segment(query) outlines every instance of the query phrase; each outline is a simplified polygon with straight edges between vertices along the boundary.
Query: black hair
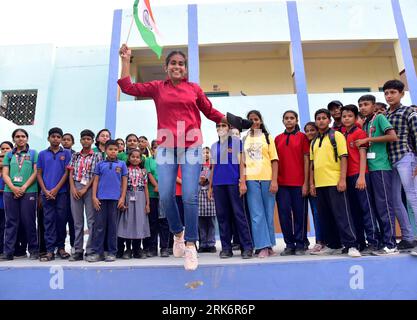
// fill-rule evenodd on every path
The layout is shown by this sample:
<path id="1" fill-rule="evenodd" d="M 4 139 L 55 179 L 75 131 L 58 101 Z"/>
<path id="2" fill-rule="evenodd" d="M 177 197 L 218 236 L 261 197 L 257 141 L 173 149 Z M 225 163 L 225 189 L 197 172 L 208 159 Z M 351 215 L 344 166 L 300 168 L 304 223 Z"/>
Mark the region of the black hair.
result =
<path id="1" fill-rule="evenodd" d="M 321 108 L 323 109 L 320 109 L 315 112 L 314 119 L 316 119 L 318 114 L 323 114 L 321 113 L 327 114 L 325 115 L 329 118 L 327 119 L 331 119 L 331 115 L 329 110 L 327 109 Z"/>
<path id="2" fill-rule="evenodd" d="M 139 166 L 142 170 L 144 167 L 143 155 L 141 151 L 138 149 L 133 149 L 128 152 L 128 158 L 126 162 L 127 166 L 131 165 L 130 160 L 129 162 L 130 157 L 134 152 L 138 152 L 140 156 L 141 161 L 139 165 Z"/>
<path id="3" fill-rule="evenodd" d="M 385 110 L 387 110 L 387 104 L 386 104 L 382 102 L 376 102 L 375 104 L 376 106 L 384 109 Z"/>
<path id="4" fill-rule="evenodd" d="M 74 136 L 70 133 L 65 133 L 65 135 L 64 133 L 62 137 L 67 136 L 69 136 L 71 138 L 73 145 L 75 142 Z"/>
<path id="5" fill-rule="evenodd" d="M 93 140 L 95 137 L 95 136 L 94 132 L 88 129 L 86 129 L 82 131 L 81 130 L 80 137 L 81 138 L 85 137 L 83 136 L 88 136 L 92 138 Z"/>
<path id="6" fill-rule="evenodd" d="M 1 145 L 6 144 L 12 149 L 14 148 L 12 147 L 14 147 L 12 142 L 8 141 L 4 141 L 0 143 L 0 148 L 1 146 Z"/>
<path id="7" fill-rule="evenodd" d="M 48 137 L 49 137 L 54 134 L 57 134 L 61 136 L 62 138 L 63 136 L 63 132 L 61 128 L 55 127 L 53 128 L 51 128 L 48 132 Z"/>
<path id="8" fill-rule="evenodd" d="M 359 113 L 358 108 L 357 106 L 352 104 L 348 104 L 348 105 L 343 106 L 341 110 L 342 114 L 345 111 L 349 111 L 353 113 L 356 119 Z"/>
<path id="9" fill-rule="evenodd" d="M 137 139 L 140 140 L 138 139 L 143 139 L 147 141 L 148 141 L 147 137 L 145 136 L 141 136 Z"/>
<path id="10" fill-rule="evenodd" d="M 383 90 L 385 93 L 385 90 L 390 89 L 398 90 L 401 94 L 404 90 L 405 86 L 403 82 L 399 80 L 395 79 L 394 80 L 390 80 L 386 82 L 385 83 L 383 86 Z"/>
<path id="11" fill-rule="evenodd" d="M 105 144 L 105 150 L 107 150 L 109 146 L 114 146 L 118 147 L 117 141 L 115 140 L 110 140 L 112 139 L 108 140 Z"/>
<path id="12" fill-rule="evenodd" d="M 17 128 L 19 129 L 15 129 L 12 133 L 12 138 L 13 140 L 15 136 L 19 131 L 24 133 L 28 139 L 29 137 L 28 132 L 25 130 L 21 128 Z"/>
<path id="13" fill-rule="evenodd" d="M 110 130 L 106 129 L 101 129 L 97 134 L 95 142 L 96 147 L 97 147 L 98 149 L 100 144 L 98 140 L 101 133 L 107 131 L 109 134 L 111 140 L 111 134 Z"/>
<path id="14" fill-rule="evenodd" d="M 307 122 L 304 127 L 304 132 L 305 132 L 307 127 L 309 126 L 313 126 L 317 131 L 318 129 L 318 128 L 315 123 L 316 122 L 313 122 L 309 121 L 311 122 Z"/>
<path id="15" fill-rule="evenodd" d="M 165 65 L 168 66 L 171 59 L 174 55 L 180 55 L 184 58 L 185 62 L 185 66 L 186 68 L 188 63 L 186 55 L 181 51 L 177 50 L 173 50 L 175 51 L 171 51 L 167 56 L 165 60 Z"/>
<path id="16" fill-rule="evenodd" d="M 154 144 L 158 145 L 157 142 L 157 140 L 155 139 L 151 141 L 151 148 Z"/>
<path id="17" fill-rule="evenodd" d="M 210 147 L 209 146 L 205 146 L 205 148 L 204 146 L 202 150 L 206 149 L 210 151 Z"/>
<path id="18" fill-rule="evenodd" d="M 131 137 L 133 136 L 138 140 L 139 140 L 138 136 L 136 134 L 132 133 L 131 133 L 127 135 L 125 139 L 125 140 L 127 144 L 127 140 Z"/>
<path id="19" fill-rule="evenodd" d="M 124 144 L 125 144 L 124 140 L 122 138 L 118 138 L 114 140 L 117 141 L 115 142 L 122 141 L 123 143 Z"/>
<path id="20" fill-rule="evenodd" d="M 264 134 L 268 145 L 270 144 L 269 137 L 269 133 L 264 124 L 263 119 L 261 113 L 257 110 L 252 110 L 247 113 L 247 117 L 248 121 L 249 119 L 250 114 L 254 114 L 257 116 L 258 116 L 262 123 L 261 123 L 260 127 L 262 131 L 263 135 Z M 253 134 L 253 130 L 251 128 L 250 130 L 251 134 Z"/>
<path id="21" fill-rule="evenodd" d="M 327 108 L 329 111 L 333 109 L 333 107 L 341 107 L 339 108 L 343 107 L 343 105 L 341 101 L 337 100 L 332 100 L 334 101 L 329 102 L 327 106 Z"/>
<path id="22" fill-rule="evenodd" d="M 283 116 L 283 120 L 284 122 L 285 115 L 288 113 L 292 113 L 295 117 L 298 122 L 299 117 L 298 119 L 298 113 L 293 110 L 288 110 L 284 112 Z M 300 127 L 299 124 L 296 124 L 295 129 L 296 131 L 300 131 Z"/>
<path id="23" fill-rule="evenodd" d="M 374 95 L 366 94 L 367 95 L 363 95 L 358 99 L 358 103 L 365 101 L 369 101 L 373 104 L 375 104 L 376 100 L 375 96 Z"/>
<path id="24" fill-rule="evenodd" d="M 141 154 L 144 154 L 148 157 L 149 156 L 149 152 L 148 148 L 145 148 L 145 151 Z M 149 140 L 144 136 L 140 136 L 138 139 L 138 140 L 143 139 L 147 141 Z"/>

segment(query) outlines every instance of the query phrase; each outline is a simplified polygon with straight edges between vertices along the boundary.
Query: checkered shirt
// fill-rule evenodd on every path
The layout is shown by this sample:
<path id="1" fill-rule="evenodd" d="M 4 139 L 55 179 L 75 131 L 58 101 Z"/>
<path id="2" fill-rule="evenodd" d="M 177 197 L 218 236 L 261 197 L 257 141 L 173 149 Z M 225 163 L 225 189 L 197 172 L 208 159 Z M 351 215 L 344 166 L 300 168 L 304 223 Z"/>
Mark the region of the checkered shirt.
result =
<path id="1" fill-rule="evenodd" d="M 145 186 L 146 186 L 148 181 L 146 169 L 142 169 L 137 167 L 129 167 L 128 170 L 128 180 L 127 184 L 129 192 L 130 191 L 143 191 Z M 138 181 L 138 185 L 136 186 L 136 190 L 134 190 L 133 184 L 136 183 L 136 179 Z"/>
<path id="2" fill-rule="evenodd" d="M 74 181 L 81 182 L 83 178 L 88 182 L 93 178 L 95 168 L 98 162 L 102 161 L 102 157 L 101 153 L 95 153 L 92 151 L 84 157 L 81 152 L 77 152 L 72 155 L 71 160 L 67 168 L 73 171 L 71 177 Z"/>
<path id="3" fill-rule="evenodd" d="M 398 162 L 406 153 L 412 152 L 416 153 L 417 149 L 416 140 L 417 142 L 417 114 L 414 108 L 400 105 L 397 109 L 391 112 L 388 110 L 387 114 L 387 118 L 394 128 L 399 139 L 399 141 L 392 142 L 388 144 L 388 151 L 391 162 L 394 163 Z"/>

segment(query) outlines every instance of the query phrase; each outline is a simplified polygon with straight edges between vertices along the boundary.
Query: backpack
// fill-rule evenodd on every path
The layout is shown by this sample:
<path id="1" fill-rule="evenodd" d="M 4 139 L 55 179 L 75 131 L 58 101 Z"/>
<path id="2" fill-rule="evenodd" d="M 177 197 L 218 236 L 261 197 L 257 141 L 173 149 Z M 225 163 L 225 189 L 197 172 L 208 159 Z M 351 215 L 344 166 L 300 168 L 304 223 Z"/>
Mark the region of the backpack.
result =
<path id="1" fill-rule="evenodd" d="M 336 162 L 338 162 L 338 158 L 337 145 L 335 137 L 335 130 L 331 128 L 330 128 L 326 135 L 328 135 L 332 146 L 334 151 L 335 161 Z M 311 150 L 314 151 L 314 147 L 316 140 L 320 137 L 318 136 L 312 141 L 311 146 Z"/>

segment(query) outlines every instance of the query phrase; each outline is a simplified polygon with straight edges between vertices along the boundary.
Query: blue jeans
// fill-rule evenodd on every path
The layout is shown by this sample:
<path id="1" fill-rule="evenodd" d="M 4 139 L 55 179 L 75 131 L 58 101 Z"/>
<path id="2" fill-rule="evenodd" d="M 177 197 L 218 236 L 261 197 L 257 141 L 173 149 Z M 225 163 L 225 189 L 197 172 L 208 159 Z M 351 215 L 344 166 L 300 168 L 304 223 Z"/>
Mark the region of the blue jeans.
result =
<path id="1" fill-rule="evenodd" d="M 276 243 L 274 225 L 274 216 L 275 194 L 269 192 L 271 180 L 266 181 L 250 180 L 247 183 L 247 190 L 248 204 L 250 213 L 254 245 L 255 249 L 262 249 L 268 247 L 273 247 Z"/>
<path id="2" fill-rule="evenodd" d="M 184 208 L 185 236 L 185 240 L 189 242 L 194 242 L 198 241 L 198 202 L 199 178 L 201 171 L 201 154 L 202 150 L 201 146 L 193 148 L 174 148 L 158 147 L 156 160 L 158 173 L 158 185 L 160 201 L 169 223 L 170 230 L 173 234 L 177 234 L 183 231 L 184 227 L 180 217 L 178 208 L 175 198 L 175 190 L 178 167 L 180 164 L 182 177 L 182 196 Z"/>
<path id="3" fill-rule="evenodd" d="M 417 164 L 416 156 L 412 153 L 407 153 L 400 160 L 393 164 L 393 177 L 392 181 L 393 203 L 393 208 L 400 225 L 402 237 L 403 240 L 412 241 L 414 237 L 407 211 L 402 201 L 401 192 L 401 185 L 404 189 L 407 200 L 415 215 L 417 212 L 417 177 L 412 176 Z"/>

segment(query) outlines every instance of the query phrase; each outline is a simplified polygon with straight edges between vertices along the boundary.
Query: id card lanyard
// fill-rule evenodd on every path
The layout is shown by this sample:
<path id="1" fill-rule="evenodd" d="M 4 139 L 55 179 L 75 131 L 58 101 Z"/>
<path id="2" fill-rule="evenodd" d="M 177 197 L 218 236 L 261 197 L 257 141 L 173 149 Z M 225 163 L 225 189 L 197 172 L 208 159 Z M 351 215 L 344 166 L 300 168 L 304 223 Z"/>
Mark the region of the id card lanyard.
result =
<path id="1" fill-rule="evenodd" d="M 132 186 L 134 191 L 138 190 L 137 189 L 138 184 L 139 186 L 139 181 L 140 177 L 139 172 L 135 177 L 134 172 L 135 168 L 129 167 L 128 171 L 129 173 L 129 179 L 131 183 L 131 187 Z M 130 197 L 130 201 L 136 201 L 136 196 L 134 195 Z"/>
<path id="2" fill-rule="evenodd" d="M 18 166 L 18 175 L 15 176 L 13 180 L 15 181 L 13 182 L 23 182 L 23 178 L 21 174 L 21 169 L 22 169 L 25 158 L 25 155 L 21 155 L 19 161 L 19 157 L 17 153 L 15 155 Z"/>

